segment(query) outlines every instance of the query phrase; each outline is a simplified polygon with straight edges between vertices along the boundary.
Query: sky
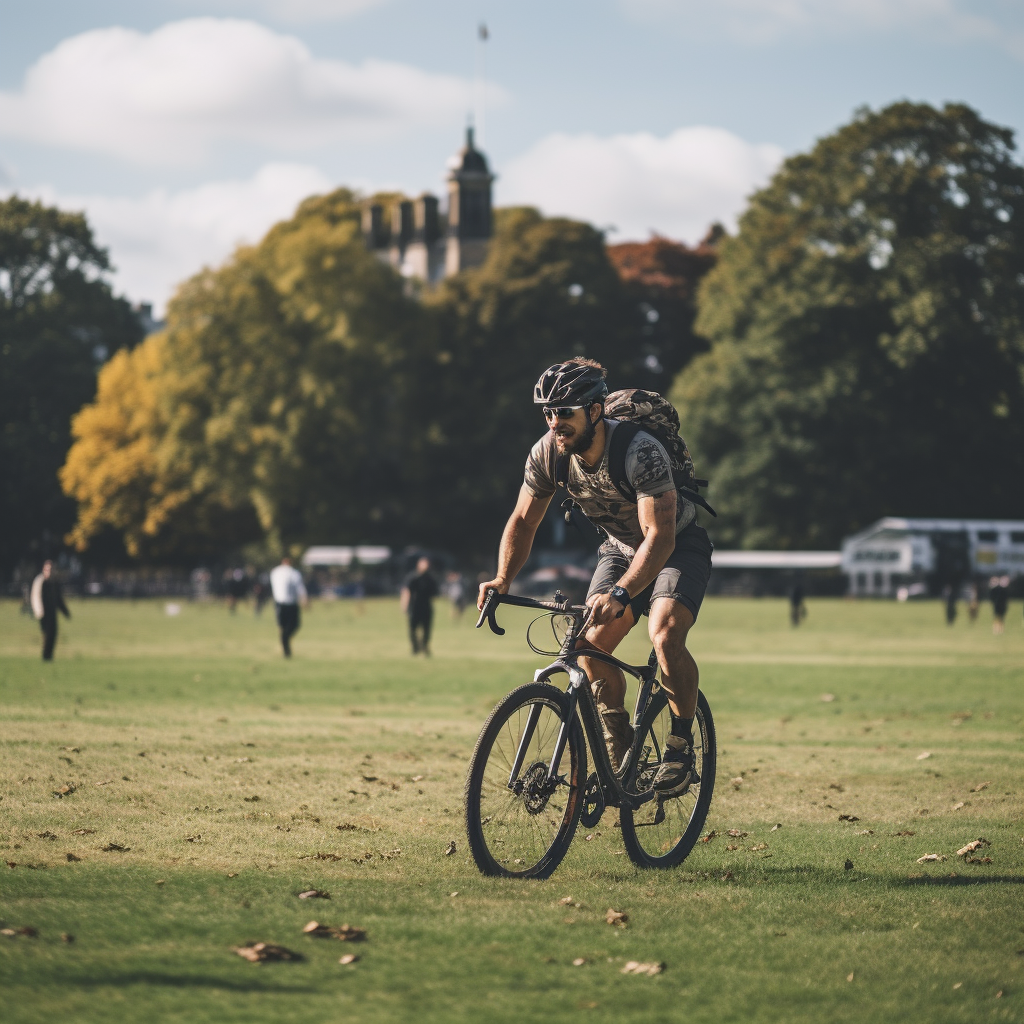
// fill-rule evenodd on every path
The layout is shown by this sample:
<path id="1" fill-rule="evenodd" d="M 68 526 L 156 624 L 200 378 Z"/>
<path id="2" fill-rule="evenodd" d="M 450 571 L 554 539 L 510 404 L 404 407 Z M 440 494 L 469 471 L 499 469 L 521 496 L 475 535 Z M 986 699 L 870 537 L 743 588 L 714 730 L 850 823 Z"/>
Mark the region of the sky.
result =
<path id="1" fill-rule="evenodd" d="M 100 243 L 110 250 L 115 290 L 162 313 L 177 284 L 206 265 L 219 265 L 239 243 L 252 243 L 308 195 L 345 185 L 369 192 L 382 188 L 443 193 L 446 162 L 461 145 L 470 118 L 495 173 L 497 205 L 526 203 L 593 222 L 614 241 L 648 238 L 653 231 L 693 244 L 716 219 L 732 226 L 750 192 L 766 182 L 784 157 L 806 149 L 850 119 L 856 109 L 901 100 L 969 103 L 991 121 L 1024 131 L 1024 0 L 321 0 L 0 0 L 0 194 L 19 194 L 86 213 Z"/>

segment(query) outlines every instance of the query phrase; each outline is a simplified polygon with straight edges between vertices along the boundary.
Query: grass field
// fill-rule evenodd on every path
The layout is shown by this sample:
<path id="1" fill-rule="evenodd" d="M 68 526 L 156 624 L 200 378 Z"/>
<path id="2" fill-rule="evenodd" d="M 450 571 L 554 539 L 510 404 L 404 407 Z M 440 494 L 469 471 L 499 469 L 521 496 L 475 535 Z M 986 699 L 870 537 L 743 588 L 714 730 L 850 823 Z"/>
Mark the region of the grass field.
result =
<path id="1" fill-rule="evenodd" d="M 190 604 L 170 618 L 161 602 L 75 602 L 52 665 L 38 661 L 38 628 L 9 602 L 0 604 L 0 847 L 0 914 L 5 928 L 35 927 L 39 936 L 0 937 L 0 1017 L 7 1024 L 35 1021 L 348 1021 L 885 1022 L 1024 1021 L 1024 626 L 1016 603 L 1005 635 L 992 636 L 990 613 L 947 629 L 939 605 L 811 600 L 806 624 L 791 630 L 782 601 L 708 600 L 691 640 L 720 733 L 719 782 L 707 827 L 718 833 L 672 873 L 638 873 L 626 859 L 611 810 L 593 832 L 580 831 L 563 865 L 545 882 L 494 881 L 479 876 L 467 852 L 460 795 L 476 732 L 495 701 L 541 664 L 524 645 L 525 614 L 503 608 L 504 639 L 450 621 L 441 605 L 433 660 L 411 659 L 395 602 L 318 604 L 306 617 L 291 663 L 278 655 L 271 616 Z M 231 948 L 259 940 L 284 944 L 303 960 L 252 965 Z M 366 928 L 369 940 L 359 945 L 306 937 L 301 929 L 310 920 Z M 666 963 L 655 977 L 622 974 L 628 960 Z M 968 864 L 954 852 L 978 836 L 991 842 Z M 609 907 L 629 914 L 627 928 L 605 924 Z M 640 661 L 648 649 L 637 635 L 627 652 Z M 330 900 L 299 900 L 298 892 L 328 890 Z M 930 852 L 947 859 L 918 864 Z"/>

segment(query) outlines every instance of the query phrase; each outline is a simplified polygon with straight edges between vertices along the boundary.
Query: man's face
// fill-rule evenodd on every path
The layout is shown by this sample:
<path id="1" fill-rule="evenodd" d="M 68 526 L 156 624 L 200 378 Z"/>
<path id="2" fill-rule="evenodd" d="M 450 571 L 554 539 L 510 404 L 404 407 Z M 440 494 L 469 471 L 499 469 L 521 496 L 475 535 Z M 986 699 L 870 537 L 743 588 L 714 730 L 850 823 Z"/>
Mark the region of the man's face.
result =
<path id="1" fill-rule="evenodd" d="M 52 561 L 46 561 L 43 565 L 42 569 L 42 573 L 45 578 L 50 578 L 52 574 L 53 566 Z"/>
<path id="2" fill-rule="evenodd" d="M 548 424 L 555 435 L 558 454 L 579 454 L 587 450 L 593 441 L 594 425 L 589 418 L 589 409 L 574 409 L 570 417 L 559 416 L 553 420 L 546 409 L 545 413 Z"/>
<path id="3" fill-rule="evenodd" d="M 426 558 L 420 558 L 417 564 L 417 572 L 421 574 L 427 572 L 430 568 L 430 561 Z"/>

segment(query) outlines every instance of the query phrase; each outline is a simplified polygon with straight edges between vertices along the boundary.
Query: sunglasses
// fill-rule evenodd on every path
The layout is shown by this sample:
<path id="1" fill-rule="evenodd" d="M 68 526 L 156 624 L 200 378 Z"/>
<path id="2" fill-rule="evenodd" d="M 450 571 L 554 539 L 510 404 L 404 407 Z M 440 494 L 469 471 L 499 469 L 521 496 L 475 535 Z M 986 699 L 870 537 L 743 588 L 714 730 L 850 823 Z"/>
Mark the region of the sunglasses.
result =
<path id="1" fill-rule="evenodd" d="M 558 407 L 544 407 L 543 412 L 545 417 L 548 422 L 553 422 L 558 419 L 570 419 L 577 410 L 584 408 L 584 406 L 576 405 L 578 406 Z"/>

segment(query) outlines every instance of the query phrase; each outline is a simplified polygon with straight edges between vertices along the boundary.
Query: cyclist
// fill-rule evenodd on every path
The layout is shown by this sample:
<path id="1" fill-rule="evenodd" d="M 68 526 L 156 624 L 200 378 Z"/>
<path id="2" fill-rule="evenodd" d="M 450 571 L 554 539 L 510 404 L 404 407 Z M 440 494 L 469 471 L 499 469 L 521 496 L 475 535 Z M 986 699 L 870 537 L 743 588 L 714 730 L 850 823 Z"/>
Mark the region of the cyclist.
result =
<path id="1" fill-rule="evenodd" d="M 671 715 L 671 734 L 653 785 L 663 796 L 677 796 L 699 781 L 694 764 L 692 727 L 698 693 L 698 668 L 686 645 L 687 634 L 698 614 L 710 574 L 712 546 L 706 531 L 695 523 L 695 505 L 677 493 L 668 455 L 662 444 L 648 432 L 639 431 L 626 450 L 626 475 L 638 498 L 635 504 L 627 502 L 616 487 L 608 467 L 610 439 L 619 422 L 605 418 L 606 370 L 593 360 L 577 358 L 552 366 L 541 375 L 534 390 L 534 403 L 542 406 L 549 430 L 531 449 L 519 498 L 501 538 L 497 577 L 480 584 L 478 607 L 482 607 L 488 587 L 505 594 L 529 555 L 537 529 L 556 490 L 556 464 L 559 456 L 569 456 L 566 490 L 590 520 L 606 532 L 586 602 L 594 614 L 585 642 L 610 654 L 644 613 L 649 616 L 649 632 L 657 655 Z M 581 658 L 601 713 L 609 755 L 616 771 L 634 736 L 624 704 L 626 685 L 621 671 L 599 661 Z"/>

